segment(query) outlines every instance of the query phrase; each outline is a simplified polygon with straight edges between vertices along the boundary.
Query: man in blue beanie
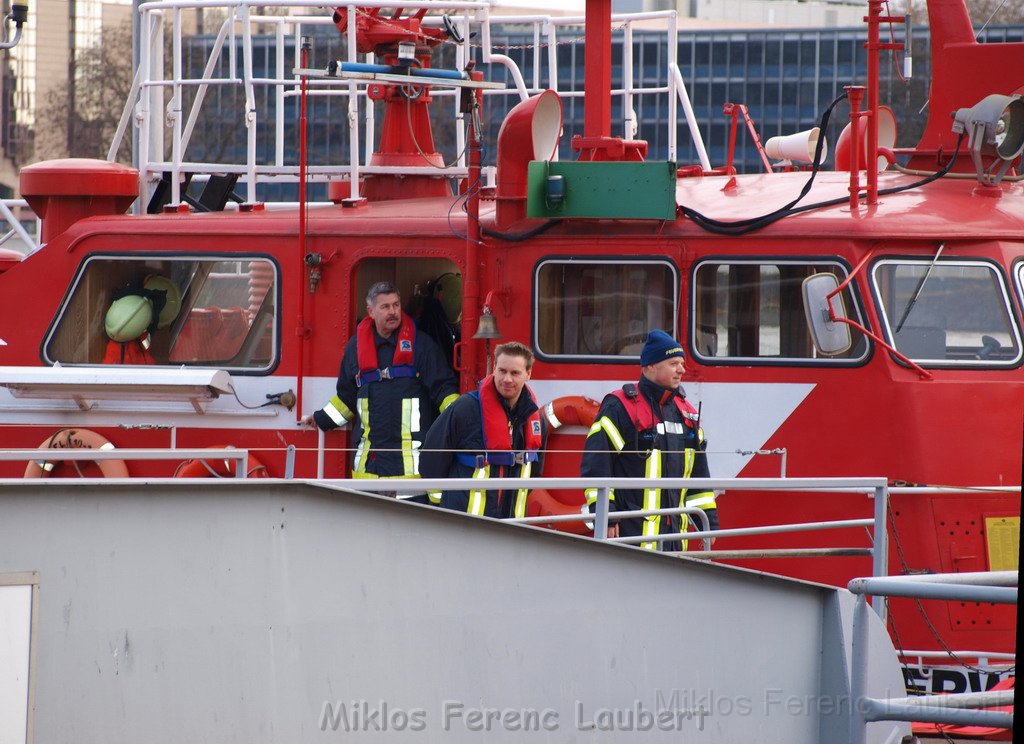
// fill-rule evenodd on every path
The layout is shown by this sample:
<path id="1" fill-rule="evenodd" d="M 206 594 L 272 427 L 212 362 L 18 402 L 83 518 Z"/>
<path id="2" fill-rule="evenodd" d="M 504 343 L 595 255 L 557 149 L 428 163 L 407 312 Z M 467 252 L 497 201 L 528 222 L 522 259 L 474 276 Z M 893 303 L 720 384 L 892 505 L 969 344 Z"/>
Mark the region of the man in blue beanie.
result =
<path id="1" fill-rule="evenodd" d="M 586 440 L 580 474 L 596 485 L 586 490 L 587 502 L 592 513 L 596 510 L 597 484 L 610 477 L 679 478 L 710 477 L 705 452 L 706 446 L 697 411 L 686 400 L 680 384 L 685 368 L 685 352 L 678 342 L 663 330 L 652 330 L 648 335 L 640 356 L 642 372 L 638 385 L 628 384 L 606 396 Z M 610 496 L 609 511 L 655 510 L 687 506 L 703 509 L 713 530 L 718 528 L 717 508 L 713 491 L 654 489 L 614 489 Z M 687 515 L 655 515 L 647 517 L 627 518 L 609 524 L 609 537 L 622 536 L 648 537 L 686 531 Z M 669 551 L 685 549 L 682 542 L 649 540 L 641 543 L 642 548 Z"/>

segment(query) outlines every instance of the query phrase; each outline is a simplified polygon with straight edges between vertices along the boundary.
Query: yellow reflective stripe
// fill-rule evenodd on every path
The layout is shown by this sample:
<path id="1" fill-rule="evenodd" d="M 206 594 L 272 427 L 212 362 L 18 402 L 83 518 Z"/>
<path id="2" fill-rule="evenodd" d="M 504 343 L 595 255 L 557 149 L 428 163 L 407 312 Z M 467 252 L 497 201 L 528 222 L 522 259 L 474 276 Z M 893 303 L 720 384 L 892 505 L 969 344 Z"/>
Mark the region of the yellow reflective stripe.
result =
<path id="1" fill-rule="evenodd" d="M 362 435 L 357 447 L 353 470 L 354 475 L 365 472 L 367 459 L 369 448 L 370 424 L 369 417 L 369 405 L 368 398 L 360 398 L 357 402 L 359 410 L 360 421 L 363 427 Z"/>
<path id="2" fill-rule="evenodd" d="M 595 421 L 592 425 L 588 433 L 588 437 L 592 435 L 601 431 L 602 429 L 601 425 L 599 421 Z"/>
<path id="3" fill-rule="evenodd" d="M 683 477 L 688 479 L 691 475 L 695 461 L 696 451 L 693 449 L 686 449 L 684 452 L 684 466 Z"/>
<path id="4" fill-rule="evenodd" d="M 438 506 L 441 502 L 442 496 L 442 491 L 428 491 L 427 495 L 430 502 Z"/>
<path id="5" fill-rule="evenodd" d="M 485 511 L 486 501 L 486 490 L 471 490 L 469 493 L 469 502 L 467 508 L 468 513 L 479 516 L 483 516 Z M 488 478 L 490 473 L 490 466 L 488 465 L 474 471 L 472 478 Z"/>
<path id="6" fill-rule="evenodd" d="M 607 416 L 603 416 L 598 420 L 600 425 L 617 451 L 622 451 L 625 445 L 624 439 L 615 425 Z"/>
<path id="7" fill-rule="evenodd" d="M 353 412 L 342 401 L 338 395 L 334 395 L 322 409 L 322 410 L 338 427 L 354 418 Z"/>
<path id="8" fill-rule="evenodd" d="M 452 393 L 443 399 L 438 409 L 443 412 L 447 407 L 460 397 L 458 393 Z"/>
<path id="9" fill-rule="evenodd" d="M 526 516 L 526 511 L 528 495 L 530 491 L 528 488 L 518 489 L 514 509 L 514 517 L 518 518 Z M 522 465 L 519 475 L 520 478 L 529 478 L 532 470 L 532 463 L 527 462 Z"/>
<path id="10" fill-rule="evenodd" d="M 354 473 L 352 478 L 369 479 L 396 480 L 407 480 L 418 479 L 421 477 L 415 474 L 411 475 L 382 476 L 375 474 L 366 472 Z"/>
<path id="11" fill-rule="evenodd" d="M 662 474 L 662 451 L 654 448 L 647 459 L 645 469 L 645 478 L 660 478 Z M 661 488 L 644 488 L 643 510 L 649 510 L 661 509 Z M 642 533 L 645 537 L 659 534 L 660 516 L 655 515 L 644 516 Z M 640 543 L 642 548 L 652 550 L 657 549 L 657 543 L 653 542 Z"/>
<path id="12" fill-rule="evenodd" d="M 686 502 L 686 506 L 708 509 L 717 508 L 714 491 L 711 492 L 704 492 L 687 497 Z"/>
<path id="13" fill-rule="evenodd" d="M 596 502 L 598 495 L 598 489 L 594 488 L 587 488 L 585 492 L 586 501 L 588 505 L 593 504 Z M 614 489 L 609 489 L 609 502 L 615 501 L 615 493 Z"/>
<path id="14" fill-rule="evenodd" d="M 402 400 L 401 439 L 401 447 L 403 462 L 403 472 L 407 474 L 416 473 L 413 453 L 412 435 L 414 420 L 418 423 L 418 401 L 416 401 L 416 410 L 414 415 L 414 399 L 407 398 Z"/>

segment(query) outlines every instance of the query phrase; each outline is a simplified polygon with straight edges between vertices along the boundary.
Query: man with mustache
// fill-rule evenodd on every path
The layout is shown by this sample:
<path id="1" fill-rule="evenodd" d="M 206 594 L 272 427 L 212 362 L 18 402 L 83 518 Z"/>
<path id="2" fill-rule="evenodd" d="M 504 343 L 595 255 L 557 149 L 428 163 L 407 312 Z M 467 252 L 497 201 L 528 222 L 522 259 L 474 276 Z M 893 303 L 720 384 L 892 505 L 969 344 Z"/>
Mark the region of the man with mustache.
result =
<path id="1" fill-rule="evenodd" d="M 542 463 L 540 452 L 543 448 L 546 433 L 535 397 L 527 385 L 534 360 L 533 354 L 527 346 L 513 341 L 498 346 L 494 353 L 494 372 L 480 383 L 478 390 L 465 394 L 440 415 L 427 433 L 422 458 L 422 476 L 429 478 L 526 478 L 539 475 Z M 505 518 L 526 516 L 526 506 L 529 489 L 448 490 L 431 496 L 443 507 L 481 516 Z"/>
<path id="2" fill-rule="evenodd" d="M 687 402 L 679 387 L 685 368 L 685 356 L 681 345 L 663 330 L 652 330 L 647 337 L 640 356 L 642 372 L 638 385 L 629 384 L 605 397 L 586 440 L 581 465 L 581 476 L 596 484 L 609 477 L 680 478 L 710 477 L 705 453 L 706 445 L 697 410 Z M 609 512 L 687 507 L 701 508 L 708 517 L 712 529 L 719 528 L 714 491 L 652 489 L 614 489 L 610 495 Z M 609 537 L 645 537 L 685 531 L 688 519 L 685 514 L 626 518 L 609 524 Z M 685 544 L 678 541 L 662 542 L 651 540 L 640 544 L 645 549 L 671 551 L 685 549 Z M 586 489 L 587 502 L 592 513 L 596 509 L 597 487 Z"/>
<path id="3" fill-rule="evenodd" d="M 353 422 L 353 441 L 358 442 L 352 468 L 353 477 L 409 479 L 419 477 L 420 447 L 425 433 L 438 414 L 458 398 L 458 382 L 437 344 L 427 335 L 417 329 L 411 318 L 402 311 L 400 292 L 391 282 L 378 282 L 368 289 L 366 315 L 345 348 L 338 379 L 336 395 L 322 408 L 303 421 L 309 425 L 314 423 L 322 430 L 334 429 L 348 422 Z M 399 497 L 426 503 L 427 496 L 398 493 Z"/>

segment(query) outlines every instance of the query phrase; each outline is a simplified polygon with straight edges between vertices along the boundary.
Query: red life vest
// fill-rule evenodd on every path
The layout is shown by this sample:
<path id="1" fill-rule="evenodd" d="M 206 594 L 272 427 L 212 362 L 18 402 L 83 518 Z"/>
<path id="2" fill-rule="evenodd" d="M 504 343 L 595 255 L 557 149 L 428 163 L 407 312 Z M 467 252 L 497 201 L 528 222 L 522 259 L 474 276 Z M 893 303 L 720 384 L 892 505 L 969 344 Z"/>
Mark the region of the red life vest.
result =
<path id="1" fill-rule="evenodd" d="M 416 330 L 413 321 L 403 312 L 400 326 L 397 331 L 396 347 L 391 363 L 388 367 L 381 368 L 379 364 L 378 351 L 374 333 L 375 327 L 373 319 L 369 317 L 364 318 L 357 327 L 357 362 L 360 370 L 356 377 L 356 386 L 360 387 L 365 384 L 403 377 L 417 377 L 417 372 L 414 365 L 414 339 Z"/>
<path id="2" fill-rule="evenodd" d="M 457 453 L 457 458 L 464 464 L 475 467 L 484 462 L 494 465 L 511 466 L 518 463 L 535 462 L 542 444 L 542 433 L 539 408 L 530 415 L 524 424 L 524 435 L 525 451 L 520 452 L 512 451 L 512 435 L 502 402 L 493 381 L 493 375 L 488 375 L 481 383 L 478 390 L 469 394 L 480 402 L 481 419 L 482 423 L 481 428 L 486 452 L 478 464 L 478 456 L 470 453 Z M 524 391 L 536 403 L 533 393 L 528 387 L 524 387 Z"/>
<path id="3" fill-rule="evenodd" d="M 102 364 L 154 365 L 156 362 L 149 350 L 144 347 L 139 339 L 128 342 L 122 343 L 111 340 L 108 341 Z"/>
<path id="4" fill-rule="evenodd" d="M 638 432 L 648 430 L 655 427 L 658 423 L 653 410 L 647 398 L 640 394 L 636 386 L 631 383 L 610 393 L 620 401 Z M 699 420 L 699 415 L 697 411 L 686 399 L 679 395 L 673 395 L 672 399 L 679 410 L 686 426 L 696 431 Z"/>

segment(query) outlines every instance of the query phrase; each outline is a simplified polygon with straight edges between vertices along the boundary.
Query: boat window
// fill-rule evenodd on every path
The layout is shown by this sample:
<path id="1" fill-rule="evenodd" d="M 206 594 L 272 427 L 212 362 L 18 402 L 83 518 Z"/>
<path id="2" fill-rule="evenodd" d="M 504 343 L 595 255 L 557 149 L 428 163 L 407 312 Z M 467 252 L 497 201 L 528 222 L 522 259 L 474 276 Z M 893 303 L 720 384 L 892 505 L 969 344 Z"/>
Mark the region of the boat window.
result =
<path id="1" fill-rule="evenodd" d="M 698 263 L 695 271 L 690 337 L 697 357 L 709 362 L 776 362 L 794 364 L 847 362 L 862 359 L 867 353 L 867 342 L 858 330 L 851 328 L 852 344 L 848 350 L 836 355 L 826 356 L 815 350 L 808 328 L 801 289 L 804 279 L 815 274 L 832 273 L 841 281 L 846 277 L 846 268 L 839 263 L 824 261 L 713 260 Z M 849 318 L 863 324 L 858 305 L 847 288 L 841 295 Z"/>
<path id="2" fill-rule="evenodd" d="M 549 357 L 580 357 L 580 362 L 602 358 L 635 362 L 639 355 L 648 330 L 661 327 L 675 336 L 679 279 L 674 267 L 665 261 L 602 261 L 546 260 L 538 266 L 535 277 L 535 300 L 537 307 L 534 333 L 538 352 Z"/>
<path id="3" fill-rule="evenodd" d="M 1020 334 L 1012 318 L 1008 292 L 1002 275 L 993 264 L 977 261 L 941 260 L 901 260 L 880 260 L 872 269 L 873 284 L 886 337 L 901 353 L 920 364 L 928 366 L 1015 366 L 1022 359 Z"/>
<path id="4" fill-rule="evenodd" d="M 1016 277 L 1018 296 L 1022 306 L 1024 306 L 1024 260 L 1018 260 L 1014 266 L 1014 272 Z"/>
<path id="5" fill-rule="evenodd" d="M 119 256 L 87 258 L 55 320 L 43 351 L 49 362 L 64 364 L 149 364 L 183 366 L 214 366 L 230 370 L 269 370 L 276 359 L 278 341 L 277 302 L 277 271 L 271 260 L 254 258 L 238 259 Z"/>

